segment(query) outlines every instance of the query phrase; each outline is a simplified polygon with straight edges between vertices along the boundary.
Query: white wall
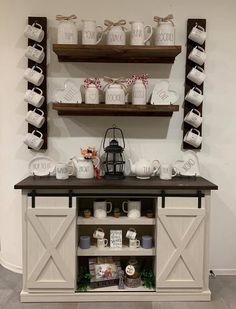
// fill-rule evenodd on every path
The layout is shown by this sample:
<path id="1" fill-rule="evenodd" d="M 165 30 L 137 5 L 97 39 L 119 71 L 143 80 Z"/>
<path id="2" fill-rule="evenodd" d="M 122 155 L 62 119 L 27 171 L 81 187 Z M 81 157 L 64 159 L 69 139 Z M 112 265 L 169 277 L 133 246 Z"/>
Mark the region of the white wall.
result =
<path id="1" fill-rule="evenodd" d="M 154 15 L 164 16 L 170 13 L 174 13 L 176 25 L 176 43 L 183 45 L 183 53 L 178 56 L 174 65 L 132 64 L 59 64 L 55 55 L 51 52 L 48 83 L 50 101 L 54 90 L 62 84 L 65 78 L 81 78 L 97 75 L 128 76 L 132 73 L 148 72 L 152 78 L 170 78 L 172 85 L 180 94 L 180 105 L 183 101 L 186 28 L 187 18 L 206 18 L 208 30 L 207 48 L 208 56 L 206 65 L 207 77 L 205 84 L 204 122 L 203 130 L 204 138 L 203 149 L 199 154 L 202 175 L 219 185 L 219 192 L 213 192 L 212 203 L 211 247 L 210 265 L 213 269 L 236 271 L 236 249 L 234 237 L 236 230 L 235 218 L 236 214 L 235 167 L 235 110 L 234 99 L 236 78 L 235 45 L 234 41 L 236 24 L 235 19 L 236 2 L 232 0 L 197 0 L 168 0 L 124 1 L 89 1 L 74 0 L 60 1 L 10 0 L 6 1 L 0 0 L 0 49 L 1 53 L 0 62 L 1 73 L 0 78 L 0 159 L 2 163 L 0 177 L 0 231 L 2 264 L 19 271 L 21 266 L 21 201 L 20 192 L 13 189 L 14 184 L 28 175 L 27 166 L 30 159 L 35 155 L 21 143 L 27 128 L 24 118 L 27 108 L 23 100 L 23 96 L 26 89 L 26 83 L 22 78 L 27 62 L 23 55 L 27 43 L 22 34 L 29 15 L 34 16 L 47 16 L 49 24 L 49 38 L 55 43 L 57 21 L 55 21 L 55 14 L 77 14 L 78 18 L 95 18 L 101 25 L 105 17 L 115 21 L 123 17 L 128 20 L 141 19 L 154 25 L 152 21 Z M 59 161 L 65 161 L 72 155 L 79 152 L 80 147 L 90 145 L 99 146 L 106 128 L 115 123 L 123 128 L 127 143 L 127 154 L 135 159 L 142 155 L 148 158 L 173 161 L 182 158 L 181 143 L 182 137 L 181 124 L 183 115 L 181 106 L 179 111 L 170 120 L 158 118 L 137 118 L 73 117 L 58 117 L 55 111 L 49 110 L 49 147 L 46 154 Z"/>

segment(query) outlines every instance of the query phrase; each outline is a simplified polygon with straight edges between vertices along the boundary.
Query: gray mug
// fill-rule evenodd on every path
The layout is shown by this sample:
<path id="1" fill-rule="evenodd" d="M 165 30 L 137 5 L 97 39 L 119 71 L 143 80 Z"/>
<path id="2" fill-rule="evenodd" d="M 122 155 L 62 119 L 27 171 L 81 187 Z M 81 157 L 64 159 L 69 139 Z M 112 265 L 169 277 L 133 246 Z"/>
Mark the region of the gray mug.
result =
<path id="1" fill-rule="evenodd" d="M 89 249 L 90 247 L 91 241 L 91 237 L 89 236 L 80 236 L 80 248 L 83 249 Z"/>
<path id="2" fill-rule="evenodd" d="M 143 235 L 142 238 L 142 247 L 145 249 L 151 249 L 153 246 L 153 240 L 152 236 L 148 235 Z"/>

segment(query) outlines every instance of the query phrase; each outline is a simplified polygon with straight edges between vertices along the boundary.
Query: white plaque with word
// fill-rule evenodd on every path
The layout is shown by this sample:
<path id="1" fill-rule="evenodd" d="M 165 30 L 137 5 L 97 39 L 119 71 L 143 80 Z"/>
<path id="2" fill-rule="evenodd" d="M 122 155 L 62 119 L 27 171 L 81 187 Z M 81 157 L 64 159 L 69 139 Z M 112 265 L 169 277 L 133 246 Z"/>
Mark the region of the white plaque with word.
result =
<path id="1" fill-rule="evenodd" d="M 122 248 L 122 230 L 110 230 L 110 247 L 113 248 Z"/>
<path id="2" fill-rule="evenodd" d="M 179 96 L 178 95 L 175 91 L 169 90 L 169 82 L 167 81 L 161 81 L 156 84 L 153 91 L 151 99 L 151 104 L 156 105 L 168 105 L 173 104 L 177 101 Z"/>

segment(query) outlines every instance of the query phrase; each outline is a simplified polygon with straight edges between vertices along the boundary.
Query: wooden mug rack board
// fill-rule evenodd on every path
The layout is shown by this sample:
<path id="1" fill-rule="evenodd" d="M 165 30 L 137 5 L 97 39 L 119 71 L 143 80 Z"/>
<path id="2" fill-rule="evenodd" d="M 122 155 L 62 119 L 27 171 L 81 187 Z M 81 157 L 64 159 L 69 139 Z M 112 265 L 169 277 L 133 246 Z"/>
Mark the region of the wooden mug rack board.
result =
<path id="1" fill-rule="evenodd" d="M 45 100 L 43 104 L 40 108 L 44 113 L 45 121 L 42 127 L 39 129 L 30 124 L 28 124 L 28 133 L 30 133 L 36 130 L 40 131 L 43 135 L 44 142 L 41 148 L 40 149 L 46 150 L 47 148 L 48 129 L 47 124 L 47 18 L 45 17 L 33 17 L 29 16 L 28 19 L 28 24 L 31 25 L 34 23 L 37 23 L 41 25 L 43 30 L 45 34 L 43 40 L 39 44 L 44 48 L 45 56 L 43 62 L 40 64 L 36 63 L 28 58 L 28 68 L 32 68 L 35 64 L 36 65 L 42 69 L 44 75 L 44 79 L 42 84 L 38 87 L 43 91 L 43 95 L 45 98 Z M 28 39 L 28 46 L 33 46 L 36 42 L 34 40 Z M 29 82 L 28 83 L 27 89 L 29 90 L 35 87 L 35 85 Z M 33 105 L 29 104 L 28 104 L 28 111 L 36 109 Z"/>
<path id="2" fill-rule="evenodd" d="M 194 26 L 197 24 L 206 30 L 206 19 L 188 19 L 187 24 L 187 35 L 186 56 L 186 62 L 185 83 L 185 97 L 189 90 L 195 87 L 195 86 L 201 90 L 203 95 L 204 86 L 204 82 L 200 86 L 189 80 L 187 77 L 188 74 L 193 67 L 197 65 L 197 64 L 188 59 L 188 57 L 193 48 L 199 45 L 200 46 L 204 49 L 205 49 L 205 42 L 201 45 L 189 39 L 188 40 L 188 36 Z M 198 110 L 201 114 L 202 117 L 203 115 L 202 113 L 203 101 L 200 106 L 197 107 L 189 102 L 185 100 L 184 103 L 184 118 L 193 108 Z M 183 121 L 183 139 L 185 135 L 185 134 L 193 127 L 189 124 Z M 194 147 L 187 143 L 186 144 L 183 140 L 183 149 L 191 149 L 200 150 L 202 146 L 201 144 L 198 148 Z M 199 130 L 202 137 L 202 125 L 196 130 Z M 201 67 L 204 69 L 204 63 Z"/>

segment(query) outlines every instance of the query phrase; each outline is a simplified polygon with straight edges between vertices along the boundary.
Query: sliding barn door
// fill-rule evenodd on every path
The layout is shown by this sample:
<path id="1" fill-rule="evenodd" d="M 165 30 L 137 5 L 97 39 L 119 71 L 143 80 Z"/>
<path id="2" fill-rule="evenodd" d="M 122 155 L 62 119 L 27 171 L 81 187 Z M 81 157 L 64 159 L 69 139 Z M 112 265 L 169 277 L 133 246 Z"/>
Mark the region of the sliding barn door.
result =
<path id="1" fill-rule="evenodd" d="M 204 270 L 204 240 L 205 208 L 197 208 L 197 199 L 195 198 L 189 199 L 181 198 L 182 202 L 175 197 L 166 198 L 166 208 L 161 208 L 161 203 L 159 203 L 158 210 L 157 246 L 157 280 L 156 284 L 157 288 L 203 288 Z M 168 207 L 168 199 L 174 199 L 169 203 L 171 207 Z M 175 205 L 176 199 L 178 200 Z"/>
<path id="2" fill-rule="evenodd" d="M 76 245 L 75 247 L 76 213 L 75 207 L 69 208 L 65 206 L 64 208 L 28 208 L 26 212 L 26 225 L 27 229 L 26 248 L 26 288 L 31 289 L 74 289 L 75 285 Z"/>

